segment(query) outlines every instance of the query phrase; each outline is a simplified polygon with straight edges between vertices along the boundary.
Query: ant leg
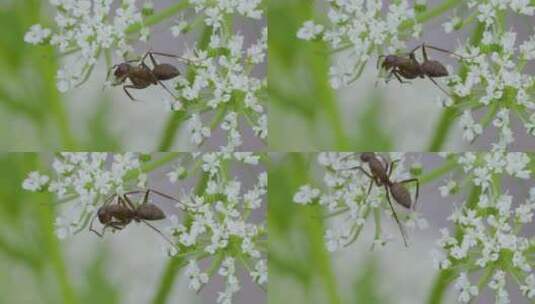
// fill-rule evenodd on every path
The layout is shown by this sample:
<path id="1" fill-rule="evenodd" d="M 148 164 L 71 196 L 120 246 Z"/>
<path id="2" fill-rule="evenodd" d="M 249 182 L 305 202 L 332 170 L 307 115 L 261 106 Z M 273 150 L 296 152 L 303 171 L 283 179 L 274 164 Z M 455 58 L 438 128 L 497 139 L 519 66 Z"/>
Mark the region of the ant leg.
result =
<path id="1" fill-rule="evenodd" d="M 371 174 L 366 171 L 362 166 L 355 166 L 357 167 L 345 168 L 339 170 L 352 170 L 357 169 L 361 171 L 363 173 L 368 177 L 373 180 L 374 178 Z"/>
<path id="2" fill-rule="evenodd" d="M 149 51 L 149 52 L 151 55 L 152 58 L 152 55 L 156 55 L 168 57 L 175 58 L 183 61 L 186 62 L 191 63 L 195 62 L 189 59 L 184 58 L 180 56 L 172 54 L 159 52 Z"/>
<path id="3" fill-rule="evenodd" d="M 466 58 L 449 50 L 444 49 L 429 45 L 422 45 L 425 49 L 425 47 L 427 48 L 434 49 L 434 50 L 450 54 L 451 55 L 455 56 L 461 59 L 465 59 Z"/>
<path id="4" fill-rule="evenodd" d="M 124 194 L 123 193 L 123 198 L 120 199 L 120 203 L 121 202 L 123 206 L 131 208 L 134 212 L 136 209 L 136 207 L 135 206 L 128 197 Z"/>
<path id="5" fill-rule="evenodd" d="M 104 236 L 102 235 L 104 234 L 100 233 L 94 229 L 93 230 L 92 223 L 93 225 L 93 221 L 92 219 L 89 229 L 89 231 L 93 232 L 98 236 L 102 238 Z M 95 216 L 96 218 L 96 215 Z"/>
<path id="6" fill-rule="evenodd" d="M 175 243 L 174 243 L 164 234 L 157 228 L 151 224 L 149 223 L 145 220 L 140 220 L 144 223 L 159 234 L 169 243 L 174 247 L 176 247 Z"/>
<path id="7" fill-rule="evenodd" d="M 162 81 L 158 80 L 157 81 L 171 96 L 175 99 L 177 99 L 177 97 L 166 87 Z"/>
<path id="8" fill-rule="evenodd" d="M 115 222 L 110 222 L 105 225 L 104 226 L 101 233 L 104 234 L 106 229 L 110 227 L 111 227 L 117 230 L 121 230 L 124 229 L 124 222 L 118 221 L 113 221 Z"/>
<path id="9" fill-rule="evenodd" d="M 393 216 L 399 228 L 400 232 L 402 236 L 405 247 L 408 247 L 407 239 L 406 234 L 403 227 L 391 202 L 389 193 L 389 189 L 387 185 L 384 185 L 384 189 L 385 187 L 387 201 L 390 207 L 393 214 Z"/>
<path id="10" fill-rule="evenodd" d="M 132 101 L 138 101 L 137 99 L 133 98 L 129 91 L 126 89 L 138 89 L 138 88 L 132 85 L 124 85 L 123 88 L 124 91 Z"/>
<path id="11" fill-rule="evenodd" d="M 415 200 L 413 206 L 415 207 L 413 208 L 415 211 L 417 201 L 419 196 L 419 180 L 416 178 L 413 178 L 405 180 L 398 182 L 401 184 L 413 182 L 416 182 L 416 187 Z"/>
<path id="12" fill-rule="evenodd" d="M 412 82 L 408 81 L 404 81 L 399 74 L 397 70 L 393 70 L 391 73 L 394 75 L 401 84 L 408 84 L 406 83 L 410 84 Z"/>
<path id="13" fill-rule="evenodd" d="M 450 97 L 451 97 L 453 96 L 449 93 L 438 84 L 433 78 L 426 75 L 425 75 L 428 79 L 432 81 L 441 91 Z"/>
<path id="14" fill-rule="evenodd" d="M 393 171 L 394 165 L 398 163 L 400 161 L 398 158 L 397 160 L 391 161 L 390 164 L 388 171 L 387 169 L 389 180 Z M 388 166 L 387 167 L 388 169 Z"/>
<path id="15" fill-rule="evenodd" d="M 412 55 L 414 56 L 415 53 L 418 49 L 423 47 L 424 45 L 424 43 L 423 43 L 419 45 L 418 45 L 414 48 L 408 53 L 410 57 Z"/>
<path id="16" fill-rule="evenodd" d="M 179 200 L 169 195 L 153 189 L 149 189 L 148 191 L 149 191 L 160 196 L 176 202 L 182 205 L 183 206 L 193 208 L 199 206 L 186 204 Z"/>

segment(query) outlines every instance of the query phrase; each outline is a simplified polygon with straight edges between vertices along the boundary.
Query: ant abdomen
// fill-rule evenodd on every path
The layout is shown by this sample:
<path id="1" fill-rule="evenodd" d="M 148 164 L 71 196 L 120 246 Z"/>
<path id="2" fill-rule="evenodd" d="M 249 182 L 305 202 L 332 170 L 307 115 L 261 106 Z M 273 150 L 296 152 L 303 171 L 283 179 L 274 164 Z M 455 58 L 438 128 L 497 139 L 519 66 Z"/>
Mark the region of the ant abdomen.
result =
<path id="1" fill-rule="evenodd" d="M 181 74 L 180 73 L 178 69 L 174 66 L 170 64 L 164 64 L 158 64 L 154 67 L 152 71 L 156 76 L 159 80 L 166 80 L 171 79 L 176 77 Z"/>
<path id="2" fill-rule="evenodd" d="M 406 187 L 399 183 L 392 183 L 390 186 L 390 191 L 392 195 L 396 202 L 397 202 L 404 207 L 408 209 L 410 209 L 412 204 L 412 201 L 411 196 L 409 192 Z"/>
<path id="3" fill-rule="evenodd" d="M 137 216 L 142 219 L 147 220 L 158 220 L 165 219 L 166 217 L 164 213 L 160 208 L 153 204 L 149 204 L 147 203 L 139 206 L 136 210 Z"/>
<path id="4" fill-rule="evenodd" d="M 449 74 L 445 66 L 439 62 L 434 60 L 426 60 L 428 61 L 424 61 L 421 65 L 421 68 L 427 76 L 432 77 L 444 77 L 449 75 Z"/>

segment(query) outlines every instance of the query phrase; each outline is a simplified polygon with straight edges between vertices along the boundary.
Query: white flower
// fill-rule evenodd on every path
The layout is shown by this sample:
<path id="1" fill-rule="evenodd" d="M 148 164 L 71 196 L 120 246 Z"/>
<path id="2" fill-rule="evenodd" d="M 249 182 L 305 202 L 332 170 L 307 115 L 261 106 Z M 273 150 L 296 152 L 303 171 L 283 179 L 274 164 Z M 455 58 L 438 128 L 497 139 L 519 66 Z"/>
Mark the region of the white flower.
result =
<path id="1" fill-rule="evenodd" d="M 41 43 L 51 35 L 51 30 L 44 28 L 39 24 L 34 24 L 25 35 L 24 37 L 24 41 L 31 44 L 37 44 Z"/>
<path id="2" fill-rule="evenodd" d="M 354 0 L 352 1 L 326 1 L 328 5 L 327 15 L 329 23 L 324 26 L 318 24 L 311 20 L 305 21 L 302 27 L 298 30 L 297 37 L 306 40 L 320 38 L 328 44 L 332 50 L 344 50 L 343 57 L 338 63 L 332 65 L 329 72 L 331 87 L 336 88 L 348 85 L 357 78 L 357 73 L 372 55 L 382 55 L 382 51 L 393 53 L 406 47 L 401 40 L 411 36 L 418 37 L 422 27 L 415 19 L 415 14 L 412 4 L 405 0 L 397 1 L 393 3 L 384 5 L 378 1 Z M 405 24 L 413 25 L 400 30 Z"/>
<path id="3" fill-rule="evenodd" d="M 450 195 L 455 188 L 457 187 L 457 183 L 454 180 L 450 179 L 449 179 L 445 185 L 439 187 L 440 194 L 442 197 L 446 197 Z"/>
<path id="4" fill-rule="evenodd" d="M 472 116 L 470 111 L 465 111 L 462 116 L 459 122 L 464 131 L 463 134 L 463 138 L 468 141 L 470 141 L 474 140 L 476 136 L 482 134 L 482 126 L 479 124 L 475 123 Z"/>
<path id="5" fill-rule="evenodd" d="M 48 183 L 49 179 L 49 177 L 45 175 L 41 175 L 40 173 L 36 171 L 31 171 L 33 172 L 30 172 L 27 178 L 23 181 L 22 188 L 29 191 L 39 191 Z"/>
<path id="6" fill-rule="evenodd" d="M 183 203 L 181 207 L 191 218 L 191 222 L 186 225 L 172 217 L 171 226 L 167 228 L 176 242 L 185 247 L 201 251 L 219 259 L 218 254 L 227 253 L 217 273 L 225 278 L 225 290 L 219 293 L 218 299 L 219 303 L 231 303 L 233 296 L 240 288 L 238 279 L 235 273 L 240 263 L 246 263 L 243 268 L 250 269 L 251 276 L 257 284 L 267 284 L 267 274 L 266 253 L 259 243 L 265 241 L 265 222 L 251 217 L 251 213 L 257 213 L 261 209 L 267 193 L 267 172 L 258 172 L 258 178 L 255 184 L 249 187 L 238 178 L 228 176 L 234 164 L 248 168 L 255 168 L 261 165 L 259 155 L 247 152 L 236 152 L 232 153 L 212 152 L 191 156 L 196 162 L 200 172 L 206 174 L 207 180 L 202 196 L 192 193 L 186 193 L 178 200 Z M 197 268 L 192 268 L 192 280 L 189 285 L 195 289 L 207 282 L 208 277 L 200 277 L 202 271 Z M 240 250 L 236 254 L 239 258 L 229 255 L 236 250 Z"/>
<path id="7" fill-rule="evenodd" d="M 478 266 L 484 269 L 499 261 L 531 276 L 533 269 L 528 260 L 530 239 L 522 234 L 522 225 L 533 222 L 533 210 L 535 210 L 535 186 L 530 190 L 530 194 L 523 205 L 516 203 L 514 197 L 500 185 L 495 177 L 508 175 L 523 179 L 529 177 L 529 171 L 525 169 L 531 158 L 521 153 L 508 153 L 501 151 L 485 153 L 467 153 L 457 158 L 458 163 L 463 166 L 466 181 L 482 188 L 477 197 L 473 198 L 478 204 L 455 209 L 449 218 L 456 226 L 456 238 L 452 237 L 447 229 L 442 230 L 442 236 L 438 243 L 444 253 L 437 263 L 448 261 L 448 267 L 461 267 L 461 271 L 472 266 Z M 490 288 L 495 290 L 496 303 L 510 303 L 509 294 L 506 288 L 507 284 L 504 270 L 497 270 L 489 284 Z M 456 285 L 460 292 L 458 300 L 462 302 L 467 302 L 480 291 L 472 287 L 468 281 L 466 274 L 461 274 Z M 461 266 L 457 263 L 465 263 L 468 256 L 474 262 Z M 527 286 L 519 286 L 524 293 L 528 292 Z"/>
<path id="8" fill-rule="evenodd" d="M 189 282 L 188 287 L 193 290 L 198 291 L 202 286 L 208 282 L 209 278 L 207 273 L 202 273 L 195 260 L 190 260 L 188 265 L 186 268 L 185 273 L 188 277 L 190 281 Z"/>
<path id="9" fill-rule="evenodd" d="M 334 251 L 346 246 L 358 238 L 358 234 L 373 209 L 378 208 L 384 208 L 386 215 L 393 216 L 386 201 L 386 195 L 383 187 L 374 186 L 368 194 L 371 179 L 360 170 L 354 168 L 361 165 L 367 170 L 367 164 L 361 164 L 357 153 L 345 153 L 325 152 L 318 154 L 317 161 L 323 172 L 323 188 L 314 188 L 308 184 L 301 185 L 292 198 L 295 203 L 304 205 L 315 203 L 325 207 L 328 212 L 335 216 L 343 216 L 343 223 L 336 222 L 334 227 L 328 227 L 324 238 L 328 249 Z M 405 153 L 390 153 L 389 159 L 398 160 L 391 176 L 393 181 L 406 179 L 410 176 L 404 165 Z M 400 218 L 410 228 L 426 229 L 428 222 L 416 213 L 411 213 Z M 391 238 L 384 234 L 376 238 L 378 245 Z M 383 155 L 378 155 L 379 159 L 384 159 Z"/>
<path id="10" fill-rule="evenodd" d="M 345 246 L 351 233 L 351 230 L 347 228 L 342 228 L 338 229 L 327 229 L 325 236 L 327 250 L 331 252 L 333 252 Z"/>
<path id="11" fill-rule="evenodd" d="M 521 292 L 522 290 L 523 295 L 531 299 L 534 298 L 535 298 L 535 275 L 533 274 L 529 274 L 531 275 L 527 276 L 525 281 L 526 285 L 521 285 L 520 287 Z"/>
<path id="12" fill-rule="evenodd" d="M 320 193 L 319 189 L 312 188 L 310 185 L 304 185 L 299 188 L 298 192 L 294 195 L 293 201 L 296 203 L 301 204 L 308 204 L 310 203 L 320 195 Z"/>
<path id="13" fill-rule="evenodd" d="M 95 205 L 104 203 L 104 198 L 113 193 L 123 193 L 127 185 L 127 172 L 132 174 L 132 184 L 136 181 L 144 181 L 143 173 L 139 170 L 140 164 L 137 153 L 116 154 L 108 159 L 108 153 L 62 152 L 53 161 L 53 166 L 56 176 L 48 177 L 32 171 L 22 185 L 24 190 L 37 191 L 42 190 L 43 186 L 50 182 L 47 190 L 56 194 L 58 198 L 62 199 L 68 196 L 75 197 L 77 201 L 60 216 L 56 219 L 56 233 L 63 238 L 69 236 L 87 223 L 87 219 L 93 216 L 96 210 Z"/>
<path id="14" fill-rule="evenodd" d="M 479 292 L 477 286 L 471 285 L 468 279 L 467 274 L 463 272 L 458 277 L 455 284 L 455 289 L 459 291 L 458 300 L 458 302 L 463 303 L 468 303 L 472 297 L 477 296 Z"/>
<path id="15" fill-rule="evenodd" d="M 322 25 L 316 24 L 313 21 L 309 20 L 308 22 L 307 20 L 299 30 L 296 36 L 300 39 L 307 40 L 311 40 L 317 37 L 322 32 L 324 28 Z"/>

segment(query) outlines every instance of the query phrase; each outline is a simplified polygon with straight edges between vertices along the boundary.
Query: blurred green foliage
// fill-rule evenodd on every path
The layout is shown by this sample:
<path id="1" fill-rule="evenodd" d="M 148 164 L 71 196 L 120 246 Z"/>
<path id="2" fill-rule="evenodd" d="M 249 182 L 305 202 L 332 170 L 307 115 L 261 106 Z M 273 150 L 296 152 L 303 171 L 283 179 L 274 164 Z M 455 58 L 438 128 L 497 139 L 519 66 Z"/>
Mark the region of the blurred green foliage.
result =
<path id="1" fill-rule="evenodd" d="M 4 29 L 0 35 L 0 118 L 4 123 L 4 128 L 0 128 L 0 149 L 12 151 L 71 150 L 113 150 L 118 148 L 118 139 L 107 129 L 109 104 L 104 97 L 86 122 L 72 118 L 69 114 L 66 102 L 61 94 L 57 91 L 55 77 L 60 57 L 50 46 L 36 46 L 25 43 L 23 39 L 25 32 L 34 24 L 39 23 L 49 26 L 48 20 L 52 13 L 44 11 L 44 1 L 36 0 L 25 0 L 23 1 L 6 1 L 0 2 L 0 28 Z M 79 134 L 75 133 L 71 125 L 74 121 L 85 133 Z"/>
<path id="2" fill-rule="evenodd" d="M 30 303 L 34 304 L 47 303 L 103 303 L 108 304 L 119 303 L 119 296 L 117 288 L 111 283 L 107 276 L 106 271 L 107 266 L 105 262 L 106 251 L 102 249 L 98 250 L 99 254 L 90 261 L 74 279 L 69 273 L 60 244 L 54 233 L 54 208 L 53 199 L 49 193 L 35 193 L 22 190 L 21 185 L 28 172 L 40 167 L 41 156 L 33 153 L 5 153 L 0 155 L 0 215 L 0 303 Z"/>
<path id="3" fill-rule="evenodd" d="M 354 115 L 354 119 L 346 123 L 339 105 L 336 94 L 329 84 L 328 72 L 330 63 L 328 48 L 322 41 L 307 42 L 297 38 L 296 33 L 304 22 L 314 18 L 315 2 L 306 0 L 274 0 L 269 3 L 268 21 L 270 33 L 268 43 L 269 64 L 268 75 L 270 102 L 269 126 L 270 130 L 269 142 L 271 150 L 280 151 L 350 150 L 388 151 L 392 145 L 391 140 L 382 130 L 380 116 L 382 108 L 382 95 L 361 96 L 354 102 L 364 102 L 367 110 L 360 115 Z"/>

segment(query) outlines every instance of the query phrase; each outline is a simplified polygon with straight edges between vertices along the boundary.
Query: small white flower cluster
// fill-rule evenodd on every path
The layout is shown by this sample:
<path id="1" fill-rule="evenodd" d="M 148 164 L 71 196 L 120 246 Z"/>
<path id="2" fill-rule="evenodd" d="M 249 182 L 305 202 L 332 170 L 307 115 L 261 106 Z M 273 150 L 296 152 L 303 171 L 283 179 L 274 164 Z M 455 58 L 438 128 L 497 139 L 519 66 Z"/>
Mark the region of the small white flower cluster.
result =
<path id="1" fill-rule="evenodd" d="M 31 27 L 23 39 L 28 43 L 35 44 L 49 44 L 57 47 L 61 53 L 68 53 L 74 50 L 80 50 L 76 60 L 66 64 L 57 73 L 57 86 L 59 91 L 65 92 L 82 82 L 88 77 L 91 70 L 101 53 L 107 49 L 115 48 L 120 56 L 132 50 L 126 39 L 128 26 L 142 21 L 142 14 L 137 8 L 134 0 L 122 0 L 118 8 L 114 9 L 113 0 L 100 0 L 96 1 L 82 0 L 50 0 L 51 4 L 56 7 L 57 12 L 54 18 L 57 28 L 53 31 L 43 28 L 38 24 Z"/>
<path id="2" fill-rule="evenodd" d="M 348 85 L 358 78 L 360 72 L 372 54 L 395 53 L 399 50 L 406 49 L 402 37 L 413 36 L 419 36 L 422 26 L 416 22 L 414 10 L 407 0 L 396 1 L 387 5 L 381 0 L 355 0 L 351 1 L 341 0 L 327 0 L 329 7 L 328 13 L 329 25 L 325 26 L 317 24 L 310 20 L 305 22 L 297 34 L 298 38 L 306 40 L 320 39 L 328 43 L 333 50 L 348 50 L 330 69 L 330 82 L 333 89 Z"/>
<path id="3" fill-rule="evenodd" d="M 368 166 L 364 164 L 352 153 L 341 153 L 327 152 L 318 154 L 318 164 L 324 168 L 323 182 L 325 190 L 315 188 L 308 184 L 301 186 L 292 199 L 295 203 L 305 205 L 317 203 L 325 207 L 331 214 L 343 216 L 343 223 L 338 222 L 327 229 L 325 236 L 327 249 L 332 252 L 340 249 L 348 245 L 357 238 L 370 213 L 377 208 L 384 209 L 388 214 L 392 215 L 385 197 L 384 188 L 374 185 L 369 195 L 367 193 L 370 182 L 370 178 L 357 169 L 346 170 L 358 166 L 362 166 L 369 172 Z M 398 153 L 391 153 L 392 160 L 399 160 L 392 173 L 392 180 L 400 180 L 408 178 L 409 174 L 404 167 L 405 155 Z M 406 215 L 397 212 L 400 219 L 407 227 L 424 229 L 428 224 L 414 212 Z M 387 236 L 378 236 L 382 239 L 376 239 L 374 243 L 381 244 L 386 242 Z M 395 201 L 391 202 L 396 205 Z"/>
<path id="4" fill-rule="evenodd" d="M 267 28 L 264 28 L 257 42 L 245 48 L 244 43 L 244 36 L 237 34 L 227 35 L 224 31 L 215 29 L 211 36 L 208 50 L 197 50 L 183 56 L 190 62 L 190 66 L 195 71 L 193 79 L 184 74 L 174 79 L 176 94 L 182 107 L 173 107 L 179 110 L 190 107 L 201 107 L 215 112 L 214 122 L 218 123 L 219 127 L 227 133 L 227 145 L 220 148 L 224 153 L 233 151 L 242 144 L 240 129 L 244 123 L 248 124 L 258 138 L 266 141 L 267 135 L 267 117 L 265 108 L 262 104 L 266 93 L 267 83 L 266 79 L 253 76 L 253 71 L 264 63 L 267 50 Z M 210 124 L 211 128 L 203 125 L 200 115 L 192 114 L 189 121 L 192 142 L 197 145 L 203 144 L 205 138 L 210 137 L 214 124 Z"/>
<path id="5" fill-rule="evenodd" d="M 528 134 L 535 136 L 535 97 L 532 93 L 532 88 L 535 83 L 535 79 L 525 68 L 528 62 L 535 59 L 535 35 L 518 45 L 517 41 L 517 33 L 511 30 L 500 29 L 499 15 L 511 11 L 518 14 L 532 16 L 535 12 L 535 6 L 530 5 L 529 1 L 508 0 L 492 1 L 476 1 L 472 0 L 467 3 L 469 9 L 473 9 L 478 21 L 484 24 L 484 29 L 481 42 L 474 46 L 468 43 L 457 52 L 466 58 L 461 60 L 466 69 L 466 75 L 453 75 L 448 78 L 449 85 L 452 89 L 454 94 L 461 98 L 461 103 L 448 101 L 445 106 L 462 107 L 464 111 L 460 123 L 464 130 L 463 138 L 470 141 L 482 133 L 484 128 L 490 123 L 499 130 L 497 142 L 493 144 L 493 149 L 504 149 L 514 142 L 510 119 L 511 115 L 516 114 L 522 122 Z M 471 112 L 473 108 L 477 109 L 481 106 L 487 107 L 489 118 L 478 123 L 474 122 Z M 447 33 L 463 22 L 460 18 L 456 17 L 443 25 Z"/>
<path id="6" fill-rule="evenodd" d="M 256 184 L 249 189 L 242 189 L 242 182 L 228 174 L 232 164 L 243 164 L 254 167 L 259 165 L 259 156 L 251 153 L 244 152 L 229 153 L 215 152 L 213 153 L 196 154 L 192 157 L 199 159 L 201 169 L 208 178 L 206 188 L 202 194 L 196 193 L 187 193 L 181 200 L 186 206 L 179 206 L 189 218 L 183 223 L 174 216 L 168 230 L 176 241 L 180 249 L 176 254 L 193 251 L 207 254 L 213 258 L 215 264 L 205 274 L 200 270 L 196 262 L 190 262 L 187 273 L 190 279 L 190 288 L 198 291 L 213 275 L 216 270 L 218 274 L 225 278 L 225 290 L 219 293 L 217 303 L 230 304 L 234 295 L 240 288 L 236 270 L 240 265 L 249 272 L 250 276 L 257 284 L 262 285 L 267 284 L 267 264 L 265 247 L 258 243 L 266 241 L 265 222 L 251 219 L 252 213 L 262 210 L 262 202 L 267 192 L 267 172 L 260 172 Z M 174 169 L 169 176 L 172 182 L 176 181 Z"/>
<path id="7" fill-rule="evenodd" d="M 510 303 L 509 295 L 506 289 L 506 273 L 510 273 L 515 279 L 523 293 L 530 298 L 535 298 L 535 287 L 532 283 L 534 274 L 532 267 L 533 262 L 528 259 L 535 245 L 529 238 L 521 235 L 523 226 L 532 222 L 535 209 L 535 187 L 532 187 L 526 201 L 514 208 L 514 198 L 506 192 L 502 192 L 501 185 L 496 185 L 496 177 L 507 175 L 517 178 L 526 179 L 530 177 L 529 165 L 530 159 L 527 154 L 517 153 L 491 152 L 493 153 L 466 153 L 458 157 L 457 161 L 463 168 L 466 179 L 482 190 L 473 205 L 457 208 L 448 219 L 454 223 L 456 227 L 455 236 L 451 235 L 449 230 L 445 228 L 441 230 L 442 237 L 437 242 L 446 255 L 435 252 L 435 265 L 440 269 L 454 269 L 460 271 L 455 287 L 459 292 L 458 302 L 467 303 L 481 292 L 477 286 L 485 283 L 496 292 L 496 303 Z M 482 276 L 488 280 L 476 285 L 471 285 L 466 271 L 473 271 L 473 267 L 491 272 L 487 275 Z M 525 281 L 526 285 L 521 284 Z"/>
<path id="8" fill-rule="evenodd" d="M 86 153 L 82 152 L 72 153 L 63 152 L 58 154 L 52 164 L 55 175 L 53 178 L 32 171 L 22 185 L 23 189 L 31 191 L 48 191 L 56 194 L 57 198 L 61 200 L 71 198 L 76 199 L 77 203 L 72 204 L 56 220 L 56 232 L 59 238 L 68 237 L 86 227 L 89 219 L 93 216 L 99 204 L 109 195 L 113 193 L 123 193 L 127 189 L 128 183 L 136 180 L 142 182 L 147 179 L 140 169 L 140 161 L 137 154 L 131 153 L 109 155 L 108 153 Z M 132 179 L 127 181 L 126 176 L 133 173 Z"/>

